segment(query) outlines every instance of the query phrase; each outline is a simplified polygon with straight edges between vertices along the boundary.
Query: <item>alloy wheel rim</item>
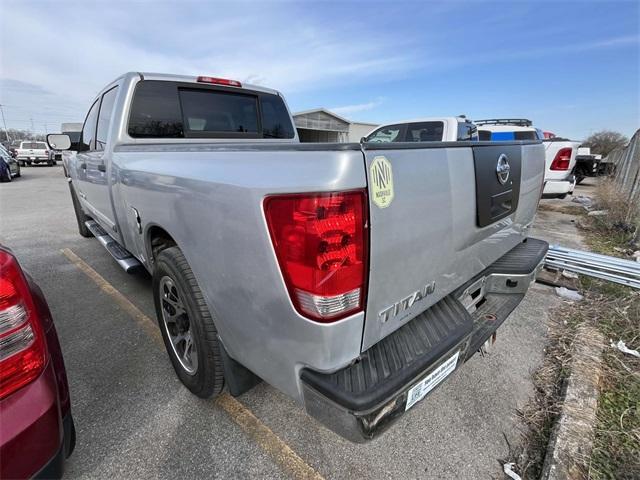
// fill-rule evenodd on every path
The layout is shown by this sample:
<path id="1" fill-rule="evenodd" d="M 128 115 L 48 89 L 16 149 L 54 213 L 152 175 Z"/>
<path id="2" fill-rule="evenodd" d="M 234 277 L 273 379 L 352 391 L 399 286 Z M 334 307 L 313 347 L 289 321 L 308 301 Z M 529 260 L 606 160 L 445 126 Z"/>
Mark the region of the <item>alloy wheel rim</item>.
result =
<path id="1" fill-rule="evenodd" d="M 193 375 L 197 372 L 198 364 L 197 350 L 193 336 L 193 331 L 189 317 L 180 295 L 179 291 L 171 277 L 165 276 L 160 279 L 159 290 L 161 307 L 163 322 L 163 326 L 171 344 L 172 349 L 181 366 L 189 375 Z"/>

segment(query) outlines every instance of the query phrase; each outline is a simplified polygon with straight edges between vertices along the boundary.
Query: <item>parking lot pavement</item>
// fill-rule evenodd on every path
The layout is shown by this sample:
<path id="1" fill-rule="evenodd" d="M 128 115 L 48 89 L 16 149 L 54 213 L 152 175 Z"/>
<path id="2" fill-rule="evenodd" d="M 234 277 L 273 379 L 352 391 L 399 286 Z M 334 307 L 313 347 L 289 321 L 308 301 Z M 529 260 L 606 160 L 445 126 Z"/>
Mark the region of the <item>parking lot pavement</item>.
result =
<path id="1" fill-rule="evenodd" d="M 509 456 L 505 436 L 512 445 L 519 441 L 519 423 L 515 413 L 532 395 L 531 373 L 542 361 L 548 308 L 559 302 L 550 289 L 536 284 L 500 330 L 495 348 L 488 356 L 475 356 L 379 439 L 364 445 L 351 444 L 332 433 L 306 415 L 298 404 L 264 382 L 237 399 L 258 419 L 245 426 L 217 401 L 194 398 L 177 380 L 161 343 L 145 324 L 85 274 L 62 250 L 68 249 L 118 291 L 145 317 L 155 319 L 149 276 L 144 274 L 129 275 L 123 272 L 96 240 L 79 237 L 62 167 L 25 167 L 22 178 L 0 186 L 0 241 L 11 248 L 44 291 L 55 320 L 64 353 L 71 388 L 73 413 L 78 431 L 77 447 L 66 468 L 69 478 L 122 477 L 300 477 L 313 470 L 326 478 L 502 478 L 500 460 Z M 287 464 L 294 457 L 311 468 L 301 471 Z"/>

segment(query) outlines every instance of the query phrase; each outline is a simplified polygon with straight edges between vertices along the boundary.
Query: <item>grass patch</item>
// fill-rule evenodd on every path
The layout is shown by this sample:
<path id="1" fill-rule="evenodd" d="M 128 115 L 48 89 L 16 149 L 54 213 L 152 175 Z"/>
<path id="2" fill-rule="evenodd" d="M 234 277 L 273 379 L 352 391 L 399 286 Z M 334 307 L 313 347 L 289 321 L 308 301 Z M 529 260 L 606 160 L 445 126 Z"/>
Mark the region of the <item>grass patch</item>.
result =
<path id="1" fill-rule="evenodd" d="M 581 276 L 581 289 L 586 297 L 581 303 L 565 304 L 551 312 L 546 353 L 542 366 L 534 373 L 535 396 L 518 414 L 525 423 L 524 446 L 521 450 L 511 453 L 511 458 L 517 458 L 519 472 L 523 479 L 536 479 L 540 478 L 550 436 L 561 409 L 565 379 L 569 376 L 572 348 L 577 326 L 586 323 L 596 326 L 608 339 L 616 342 L 621 339 L 631 348 L 637 348 L 640 343 L 640 292 L 623 286 Z M 584 477 L 591 479 L 640 479 L 640 360 L 620 352 L 606 344 L 603 354 L 603 376 L 601 380 L 596 429 L 591 459 L 584 459 Z"/>
<path id="2" fill-rule="evenodd" d="M 597 416 L 597 423 L 593 449 L 587 472 L 589 479 L 640 479 L 640 359 L 622 353 L 607 344 L 603 353 L 603 376 L 601 380 Z M 622 339 L 631 349 L 640 346 L 640 291 L 613 283 L 582 276 L 581 285 L 587 296 L 587 301 L 577 307 L 580 322 L 591 322 L 604 334 L 606 339 L 616 342 Z M 597 208 L 608 211 L 608 216 L 584 217 L 586 243 L 595 252 L 628 259 L 633 252 L 638 249 L 638 235 L 640 224 L 640 206 L 629 202 L 612 181 L 604 181 L 598 187 L 596 194 Z"/>
<path id="3" fill-rule="evenodd" d="M 551 312 L 549 322 L 548 341 L 542 366 L 534 373 L 533 380 L 535 391 L 533 399 L 521 410 L 517 412 L 525 426 L 523 447 L 520 451 L 510 452 L 511 458 L 516 458 L 519 473 L 523 479 L 540 479 L 550 436 L 560 411 L 565 380 L 568 376 L 570 371 L 569 367 L 571 347 L 577 324 L 572 317 L 573 309 L 571 305 L 565 304 Z"/>
<path id="4" fill-rule="evenodd" d="M 593 449 L 588 469 L 588 478 L 597 479 L 640 479 L 640 359 L 625 354 L 607 345 L 603 353 L 603 373 L 598 404 L 596 432 Z M 606 338 L 615 342 L 622 340 L 631 348 L 637 348 L 640 343 L 640 292 L 623 286 L 615 285 L 597 280 L 589 280 L 585 286 L 588 290 L 589 307 L 581 309 L 584 320 L 596 325 Z"/>
<path id="5" fill-rule="evenodd" d="M 565 304 L 551 312 L 550 324 L 545 358 L 541 367 L 534 375 L 535 394 L 533 400 L 518 413 L 525 424 L 524 445 L 519 451 L 510 451 L 510 458 L 515 459 L 520 475 L 525 479 L 540 478 L 550 436 L 560 411 L 565 380 L 568 376 L 573 342 L 577 326 L 586 323 L 594 326 L 603 333 L 607 342 L 603 352 L 603 375 L 601 379 L 594 442 L 591 457 L 583 459 L 584 477 L 593 480 L 640 479 L 640 360 L 609 346 L 609 341 L 623 340 L 629 348 L 639 349 L 640 345 L 640 291 L 616 284 L 580 275 L 580 290 L 586 297 L 581 303 Z M 587 216 L 583 209 L 541 203 L 540 209 L 572 214 L 580 217 L 578 222 L 590 251 L 629 259 L 632 253 L 639 248 L 640 206 L 630 204 L 610 180 L 599 183 L 596 195 L 594 209 L 609 211 L 606 216 Z"/>
<path id="6" fill-rule="evenodd" d="M 587 233 L 587 243 L 593 251 L 600 253 L 624 258 L 628 258 L 638 247 L 638 240 L 640 233 L 640 204 L 629 202 L 627 198 L 611 180 L 605 180 L 600 183 L 596 191 L 596 209 L 608 211 L 608 215 L 586 217 L 582 220 L 581 225 Z"/>

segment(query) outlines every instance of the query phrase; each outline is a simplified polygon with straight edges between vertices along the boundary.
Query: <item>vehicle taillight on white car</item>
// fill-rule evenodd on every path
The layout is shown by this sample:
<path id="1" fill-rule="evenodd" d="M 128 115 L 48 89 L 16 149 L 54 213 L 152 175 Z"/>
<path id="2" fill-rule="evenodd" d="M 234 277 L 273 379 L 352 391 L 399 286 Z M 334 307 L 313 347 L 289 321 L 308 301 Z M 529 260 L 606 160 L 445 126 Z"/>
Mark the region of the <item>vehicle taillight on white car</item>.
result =
<path id="1" fill-rule="evenodd" d="M 556 154 L 551 164 L 550 169 L 553 170 L 567 170 L 569 169 L 572 152 L 572 148 L 568 147 L 559 149 Z"/>
<path id="2" fill-rule="evenodd" d="M 0 249 L 0 399 L 4 398 L 37 378 L 45 367 L 47 353 L 44 332 L 31 293 L 24 275 L 15 258 L 7 251 Z"/>
<path id="3" fill-rule="evenodd" d="M 293 304 L 299 313 L 313 320 L 326 323 L 335 321 L 362 310 L 365 302 L 368 255 L 368 211 L 366 190 L 358 191 L 277 195 L 266 197 L 264 206 L 267 223 L 279 265 Z"/>

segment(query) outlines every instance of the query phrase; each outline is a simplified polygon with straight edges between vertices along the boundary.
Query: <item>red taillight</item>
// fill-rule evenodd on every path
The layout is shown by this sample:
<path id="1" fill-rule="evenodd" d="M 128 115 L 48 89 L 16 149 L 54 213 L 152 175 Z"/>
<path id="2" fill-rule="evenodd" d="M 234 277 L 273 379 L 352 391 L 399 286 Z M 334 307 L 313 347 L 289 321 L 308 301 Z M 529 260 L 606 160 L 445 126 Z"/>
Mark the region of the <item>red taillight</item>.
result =
<path id="1" fill-rule="evenodd" d="M 550 167 L 551 170 L 568 170 L 572 153 L 572 148 L 566 147 L 560 149 L 556 154 L 554 159 Z"/>
<path id="2" fill-rule="evenodd" d="M 229 86 L 240 87 L 242 86 L 240 82 L 235 80 L 205 76 L 197 76 L 197 82 Z"/>
<path id="3" fill-rule="evenodd" d="M 366 191 L 359 191 L 273 196 L 266 198 L 264 205 L 267 222 L 277 258 L 292 301 L 297 311 L 305 316 L 321 322 L 332 322 L 361 310 L 364 304 L 366 292 L 366 271 L 368 256 L 368 221 Z"/>
<path id="4" fill-rule="evenodd" d="M 30 291 L 25 278 L 15 258 L 5 250 L 0 250 L 0 399 L 4 398 L 37 378 L 44 368 L 46 361 L 46 345 L 44 335 Z"/>

